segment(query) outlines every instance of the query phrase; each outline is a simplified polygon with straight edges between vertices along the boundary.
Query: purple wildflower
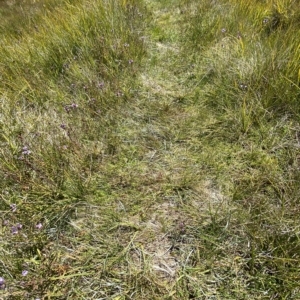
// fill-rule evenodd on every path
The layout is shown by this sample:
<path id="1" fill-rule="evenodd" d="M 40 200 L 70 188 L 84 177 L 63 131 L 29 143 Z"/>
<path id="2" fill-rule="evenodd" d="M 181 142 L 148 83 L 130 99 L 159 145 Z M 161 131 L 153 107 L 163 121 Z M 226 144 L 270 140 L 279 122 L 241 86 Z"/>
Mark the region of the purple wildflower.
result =
<path id="1" fill-rule="evenodd" d="M 133 64 L 134 61 L 131 59 L 128 61 L 129 64 Z"/>
<path id="2" fill-rule="evenodd" d="M 62 123 L 60 126 L 61 129 L 62 127 L 62 129 L 66 130 L 67 127 L 66 124 Z"/>
<path id="3" fill-rule="evenodd" d="M 25 146 L 22 148 L 22 154 L 24 155 L 28 155 L 32 152 L 27 148 L 29 147 Z"/>
<path id="4" fill-rule="evenodd" d="M 11 230 L 12 234 L 15 234 L 13 235 L 18 234 L 18 228 L 16 226 L 12 226 Z"/>
<path id="5" fill-rule="evenodd" d="M 23 270 L 22 272 L 22 276 L 27 276 L 28 274 L 28 270 Z"/>
<path id="6" fill-rule="evenodd" d="M 105 84 L 104 84 L 103 80 L 101 83 L 100 81 L 97 85 L 98 88 L 103 89 Z"/>
<path id="7" fill-rule="evenodd" d="M 70 109 L 69 105 L 65 105 L 64 108 L 67 113 L 71 112 L 70 111 Z"/>
<path id="8" fill-rule="evenodd" d="M 19 223 L 18 224 L 17 222 L 16 227 L 18 230 L 22 229 L 23 225 Z"/>
<path id="9" fill-rule="evenodd" d="M 40 223 L 36 224 L 35 228 L 36 226 L 36 229 L 40 230 L 43 226 L 42 223 L 38 222 Z"/>
<path id="10" fill-rule="evenodd" d="M 269 19 L 268 18 L 264 18 L 263 20 L 263 24 L 267 24 L 269 21 Z"/>
<path id="11" fill-rule="evenodd" d="M 222 28 L 221 31 L 222 33 L 226 33 L 226 29 L 224 28 Z"/>
<path id="12" fill-rule="evenodd" d="M 242 83 L 239 85 L 240 90 L 245 91 L 249 88 L 248 87 L 246 84 Z"/>
<path id="13" fill-rule="evenodd" d="M 120 91 L 119 90 L 116 94 L 117 97 L 122 97 L 123 95 L 124 94 Z"/>
<path id="14" fill-rule="evenodd" d="M 63 66 L 64 69 L 68 69 L 69 68 L 69 64 L 68 63 L 64 63 Z"/>
<path id="15" fill-rule="evenodd" d="M 12 212 L 16 212 L 17 209 L 17 205 L 15 204 L 10 204 L 10 209 L 11 207 Z"/>
<path id="16" fill-rule="evenodd" d="M 74 103 L 73 103 L 69 105 L 65 105 L 64 108 L 67 113 L 69 113 L 71 109 L 73 109 L 78 108 L 78 104 Z"/>
<path id="17" fill-rule="evenodd" d="M 3 277 L 0 277 L 0 289 L 5 289 L 5 281 Z"/>
<path id="18" fill-rule="evenodd" d="M 78 104 L 74 103 L 72 103 L 71 106 L 73 108 L 78 108 Z"/>

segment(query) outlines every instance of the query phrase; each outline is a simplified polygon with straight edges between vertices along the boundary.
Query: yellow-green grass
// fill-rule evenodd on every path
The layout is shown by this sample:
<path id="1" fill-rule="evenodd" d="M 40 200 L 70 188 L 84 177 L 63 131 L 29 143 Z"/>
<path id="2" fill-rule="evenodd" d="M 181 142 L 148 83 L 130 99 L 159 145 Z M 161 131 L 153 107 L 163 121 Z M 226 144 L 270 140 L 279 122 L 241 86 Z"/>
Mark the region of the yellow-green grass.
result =
<path id="1" fill-rule="evenodd" d="M 131 0 L 97 1 L 72 0 L 64 2 L 23 2 L 24 25 L 11 31 L 7 24 L 15 19 L 1 21 L 0 64 L 1 83 L 0 132 L 1 217 L 0 274 L 6 285 L 0 283 L 0 298 L 9 299 L 293 299 L 299 299 L 299 164 L 299 9 L 296 1 L 172 0 Z"/>
<path id="2" fill-rule="evenodd" d="M 217 288 L 220 299 L 247 299 L 253 297 L 257 299 L 298 299 L 299 295 L 298 273 L 299 267 L 299 246 L 298 219 L 299 199 L 298 195 L 299 163 L 299 75 L 300 39 L 298 33 L 300 26 L 300 11 L 296 1 L 200 1 L 191 1 L 184 7 L 185 15 L 182 25 L 182 48 L 190 65 L 188 83 L 193 92 L 193 109 L 198 106 L 206 112 L 193 118 L 193 124 L 199 128 L 198 137 L 202 145 L 202 153 L 209 152 L 212 160 L 208 174 L 215 174 L 216 181 L 225 188 L 229 203 L 229 212 L 218 211 L 211 224 L 222 230 L 221 233 L 210 229 L 210 235 L 220 238 L 227 236 L 231 241 L 231 247 L 235 244 L 236 258 L 232 257 L 232 265 L 237 267 L 235 275 L 227 273 L 226 266 L 219 268 L 219 255 L 229 258 L 233 249 L 225 250 L 222 243 L 215 244 L 216 254 L 212 269 L 226 272 Z M 207 155 L 202 162 L 207 165 Z M 204 257 L 212 255 L 210 250 Z M 203 120 L 203 114 L 208 121 Z"/>
<path id="3" fill-rule="evenodd" d="M 76 265 L 72 274 L 65 277 L 64 267 L 68 264 L 73 271 L 70 260 L 76 259 L 68 251 L 69 243 L 61 241 L 73 235 L 68 228 L 71 216 L 77 213 L 77 207 L 88 205 L 86 201 L 91 194 L 95 196 L 95 202 L 100 206 L 102 200 L 109 203 L 109 197 L 104 197 L 109 191 L 110 179 L 101 179 L 101 171 L 107 160 L 112 164 L 117 141 L 114 130 L 118 112 L 126 102 L 132 101 L 136 92 L 135 82 L 141 59 L 145 52 L 142 20 L 147 17 L 138 2 L 130 1 L 66 1 L 52 9 L 38 13 L 33 25 L 27 24 L 21 35 L 16 35 L 8 30 L 1 37 L 0 43 L 1 103 L 0 113 L 1 143 L 0 166 L 1 206 L 3 224 L 1 234 L 1 276 L 6 280 L 6 287 L 1 293 L 3 298 L 22 299 L 29 297 L 57 297 L 61 293 L 63 298 L 76 295 L 81 292 L 81 286 L 76 286 L 74 291 L 66 282 L 87 273 L 84 266 L 82 270 Z M 22 270 L 30 271 L 25 281 L 22 277 Z M 29 13 L 31 6 L 25 6 L 24 14 Z M 91 298 L 87 292 L 86 297 Z M 16 211 L 12 209 L 16 205 Z"/>

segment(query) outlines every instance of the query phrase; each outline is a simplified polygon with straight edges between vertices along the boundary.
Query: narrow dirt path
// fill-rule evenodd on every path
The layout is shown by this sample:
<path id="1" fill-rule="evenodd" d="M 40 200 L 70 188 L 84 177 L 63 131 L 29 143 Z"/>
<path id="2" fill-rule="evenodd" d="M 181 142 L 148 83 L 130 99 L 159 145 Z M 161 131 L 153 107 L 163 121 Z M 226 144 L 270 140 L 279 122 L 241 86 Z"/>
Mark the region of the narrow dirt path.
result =
<path id="1" fill-rule="evenodd" d="M 203 172 L 201 157 L 202 153 L 202 142 L 198 137 L 198 131 L 205 127 L 206 116 L 202 109 L 201 101 L 194 101 L 194 89 L 187 84 L 193 68 L 181 55 L 181 22 L 183 17 L 179 1 L 164 2 L 147 0 L 148 11 L 152 14 L 148 30 L 142 38 L 146 44 L 147 54 L 137 80 L 139 84 L 135 91 L 130 91 L 132 98 L 112 114 L 113 124 L 110 141 L 116 150 L 111 160 L 105 166 L 97 179 L 107 186 L 107 192 L 99 197 L 91 197 L 92 206 L 89 220 L 84 217 L 73 224 L 78 228 L 84 227 L 86 232 L 92 231 L 93 240 L 98 240 L 108 248 L 97 256 L 98 248 L 90 247 L 93 254 L 93 263 L 103 267 L 98 270 L 108 294 L 115 294 L 114 299 L 161 299 L 190 299 L 194 290 L 198 290 L 199 282 L 207 280 L 206 275 L 200 274 L 201 281 L 191 276 L 198 276 L 197 272 L 206 272 L 205 268 L 193 268 L 200 260 L 201 241 L 199 239 L 199 222 L 209 224 L 211 216 L 216 210 L 225 208 L 226 202 L 220 191 L 211 184 L 211 180 Z M 98 284 L 97 276 L 91 276 L 90 282 Z M 93 219 L 102 221 L 96 227 L 93 223 Z M 76 249 L 85 249 L 83 244 Z M 86 289 L 90 290 L 91 283 Z"/>
<path id="2" fill-rule="evenodd" d="M 148 1 L 149 10 L 153 13 L 153 24 L 146 41 L 149 52 L 144 72 L 140 75 L 141 89 L 141 98 L 136 107 L 130 112 L 132 125 L 132 134 L 139 137 L 139 141 L 144 141 L 144 146 L 150 149 L 146 155 L 148 172 L 157 181 L 161 177 L 164 188 L 167 180 L 173 182 L 179 179 L 181 170 L 185 168 L 181 161 L 180 157 L 187 149 L 176 146 L 176 132 L 180 127 L 180 120 L 185 116 L 180 102 L 185 96 L 186 92 L 184 84 L 174 65 L 178 60 L 179 53 L 177 21 L 180 15 L 179 9 L 166 8 L 157 1 Z M 165 192 L 160 200 L 149 207 L 149 211 L 145 221 L 135 217 L 130 221 L 141 229 L 135 237 L 131 261 L 131 267 L 140 271 L 147 272 L 156 278 L 161 280 L 160 284 L 167 289 L 170 284 L 175 282 L 180 263 L 179 256 L 173 254 L 174 242 L 170 237 L 175 228 L 180 226 L 180 216 L 174 195 L 167 196 Z"/>

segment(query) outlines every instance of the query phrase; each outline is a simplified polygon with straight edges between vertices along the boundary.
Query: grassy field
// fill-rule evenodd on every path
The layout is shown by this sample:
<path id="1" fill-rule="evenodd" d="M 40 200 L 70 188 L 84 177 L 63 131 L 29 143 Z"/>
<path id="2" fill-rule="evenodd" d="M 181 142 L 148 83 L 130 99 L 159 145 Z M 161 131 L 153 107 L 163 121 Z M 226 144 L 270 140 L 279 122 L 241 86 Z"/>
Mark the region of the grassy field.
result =
<path id="1" fill-rule="evenodd" d="M 296 0 L 239 1 L 235 0 L 143 0 L 99 0 L 1 1 L 0 6 L 0 197 L 0 299 L 150 299 L 300 299 L 300 203 L 299 199 L 300 179 L 300 68 L 300 9 Z"/>

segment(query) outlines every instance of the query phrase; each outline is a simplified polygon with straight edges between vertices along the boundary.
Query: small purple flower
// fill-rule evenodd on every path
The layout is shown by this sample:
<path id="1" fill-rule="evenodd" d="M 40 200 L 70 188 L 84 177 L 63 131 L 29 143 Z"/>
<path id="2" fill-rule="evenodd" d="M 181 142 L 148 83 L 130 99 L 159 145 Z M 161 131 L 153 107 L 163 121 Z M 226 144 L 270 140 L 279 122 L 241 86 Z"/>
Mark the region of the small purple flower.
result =
<path id="1" fill-rule="evenodd" d="M 182 233 L 185 233 L 185 223 L 184 222 L 180 222 L 179 226 L 180 232 L 180 233 L 184 234 Z"/>
<path id="2" fill-rule="evenodd" d="M 69 105 L 65 105 L 64 108 L 67 113 L 71 112 L 70 111 L 70 109 Z"/>
<path id="3" fill-rule="evenodd" d="M 242 83 L 239 85 L 240 90 L 245 91 L 249 88 L 248 87 L 246 84 Z"/>
<path id="4" fill-rule="evenodd" d="M 22 229 L 23 225 L 19 223 L 18 224 L 17 222 L 16 227 L 18 230 Z"/>
<path id="5" fill-rule="evenodd" d="M 23 270 L 22 272 L 22 276 L 27 276 L 28 274 L 28 270 Z"/>
<path id="6" fill-rule="evenodd" d="M 264 18 L 263 20 L 263 24 L 267 24 L 269 21 L 269 19 L 268 18 Z"/>
<path id="7" fill-rule="evenodd" d="M 12 212 L 16 212 L 17 209 L 17 205 L 15 204 L 10 204 L 10 209 L 11 207 Z"/>
<path id="8" fill-rule="evenodd" d="M 68 63 L 64 63 L 63 66 L 64 69 L 68 69 L 69 68 L 69 64 Z"/>
<path id="9" fill-rule="evenodd" d="M 78 104 L 74 103 L 73 103 L 69 105 L 65 105 L 64 108 L 67 113 L 69 113 L 71 109 L 73 109 L 78 108 Z"/>
<path id="10" fill-rule="evenodd" d="M 25 146 L 22 148 L 22 154 L 24 155 L 28 155 L 32 152 L 27 148 L 29 147 Z"/>
<path id="11" fill-rule="evenodd" d="M 36 229 L 40 230 L 43 226 L 42 223 L 38 222 L 40 223 L 36 224 L 35 228 L 36 226 Z"/>
<path id="12" fill-rule="evenodd" d="M 13 235 L 18 234 L 18 228 L 16 226 L 12 226 L 11 230 L 12 234 L 15 234 Z"/>
<path id="13" fill-rule="evenodd" d="M 222 28 L 221 31 L 222 33 L 226 33 L 226 29 L 224 28 Z"/>
<path id="14" fill-rule="evenodd" d="M 134 61 L 131 59 L 128 61 L 129 64 L 133 64 Z"/>
<path id="15" fill-rule="evenodd" d="M 66 124 L 62 123 L 60 126 L 60 128 L 66 130 L 67 128 Z"/>
<path id="16" fill-rule="evenodd" d="M 122 97 L 123 95 L 124 94 L 120 91 L 119 90 L 116 94 L 117 97 Z"/>
<path id="17" fill-rule="evenodd" d="M 5 289 L 5 281 L 3 277 L 0 277 L 0 289 Z"/>
<path id="18" fill-rule="evenodd" d="M 98 88 L 103 89 L 105 84 L 104 84 L 103 80 L 101 83 L 100 81 L 97 85 Z"/>

